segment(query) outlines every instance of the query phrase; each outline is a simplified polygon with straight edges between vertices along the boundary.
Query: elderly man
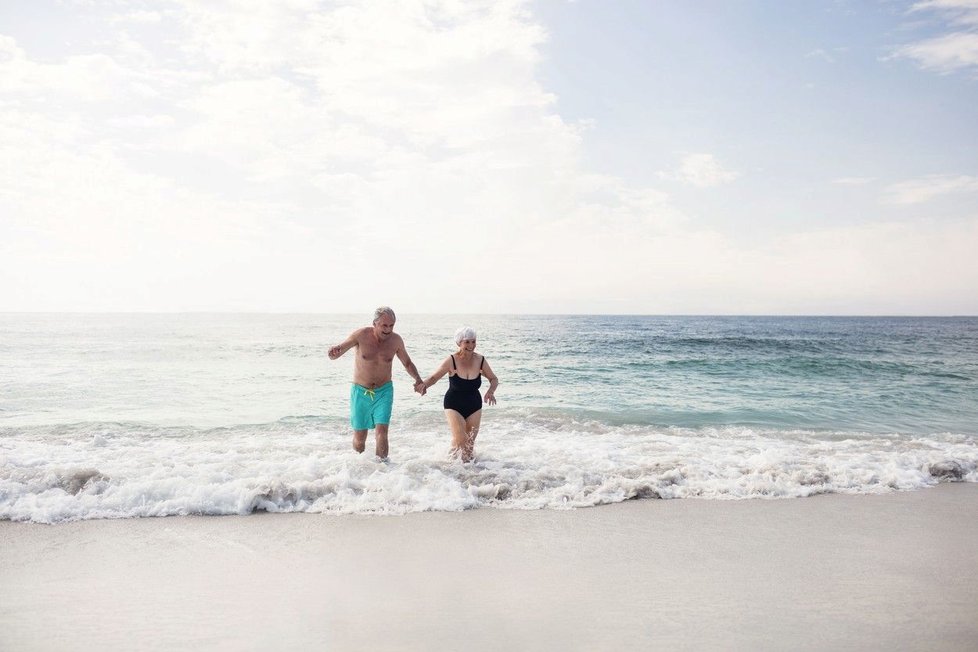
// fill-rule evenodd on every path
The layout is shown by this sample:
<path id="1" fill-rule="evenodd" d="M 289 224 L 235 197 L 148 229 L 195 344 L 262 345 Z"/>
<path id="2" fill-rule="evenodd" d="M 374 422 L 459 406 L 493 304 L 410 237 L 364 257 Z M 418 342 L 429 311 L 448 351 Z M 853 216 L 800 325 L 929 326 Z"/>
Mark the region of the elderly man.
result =
<path id="1" fill-rule="evenodd" d="M 396 317 L 391 307 L 383 306 L 375 310 L 372 326 L 357 329 L 343 342 L 330 348 L 328 354 L 331 360 L 337 359 L 351 348 L 357 347 L 351 391 L 351 424 L 354 432 L 353 447 L 358 452 L 364 452 L 368 429 L 375 429 L 376 455 L 382 459 L 387 459 L 389 450 L 388 433 L 393 401 L 392 363 L 395 356 L 400 360 L 406 370 L 415 380 L 415 391 L 422 392 L 423 380 L 407 352 L 402 338 L 393 331 Z"/>

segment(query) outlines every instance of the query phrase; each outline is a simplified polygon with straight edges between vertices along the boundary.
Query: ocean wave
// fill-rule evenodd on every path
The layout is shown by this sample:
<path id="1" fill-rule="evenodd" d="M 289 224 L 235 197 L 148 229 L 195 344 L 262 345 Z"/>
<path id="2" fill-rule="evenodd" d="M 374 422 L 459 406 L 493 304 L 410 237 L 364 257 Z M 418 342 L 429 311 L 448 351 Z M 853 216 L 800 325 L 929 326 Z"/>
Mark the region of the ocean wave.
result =
<path id="1" fill-rule="evenodd" d="M 923 488 L 942 482 L 978 482 L 978 446 L 972 437 L 945 433 L 926 437 L 882 436 L 853 432 L 776 431 L 737 427 L 686 429 L 612 425 L 597 421 L 530 413 L 488 422 L 478 442 L 476 463 L 462 464 L 447 457 L 448 438 L 439 419 L 427 417 L 409 420 L 392 430 L 392 463 L 352 452 L 346 430 L 317 419 L 282 420 L 274 423 L 205 430 L 168 430 L 149 437 L 146 428 L 122 424 L 77 424 L 72 428 L 60 426 L 56 435 L 0 438 L 0 519 L 49 523 L 86 519 L 190 515 L 250 514 L 257 511 L 344 514 L 397 514 L 489 508 L 516 509 L 562 509 L 600 505 L 634 499 L 703 499 L 792 498 L 827 493 L 875 493 Z"/>

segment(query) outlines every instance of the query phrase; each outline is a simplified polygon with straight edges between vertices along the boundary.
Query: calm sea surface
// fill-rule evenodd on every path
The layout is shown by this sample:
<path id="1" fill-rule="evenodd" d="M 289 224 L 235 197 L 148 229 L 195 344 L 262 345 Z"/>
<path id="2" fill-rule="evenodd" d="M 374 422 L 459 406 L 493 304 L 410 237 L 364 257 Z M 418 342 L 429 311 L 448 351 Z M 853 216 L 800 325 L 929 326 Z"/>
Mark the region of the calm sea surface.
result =
<path id="1" fill-rule="evenodd" d="M 347 401 L 354 354 L 330 362 L 324 352 L 370 318 L 363 315 L 0 315 L 0 519 L 45 521 L 130 516 L 249 513 L 257 510 L 347 513 L 393 513 L 485 507 L 552 508 L 593 505 L 635 498 L 707 498 L 788 497 L 830 492 L 876 492 L 923 487 L 942 481 L 978 481 L 978 318 L 857 318 L 400 315 L 396 328 L 423 375 L 455 349 L 451 334 L 464 323 L 479 331 L 479 347 L 501 379 L 497 406 L 485 409 L 475 464 L 463 465 L 447 457 L 449 437 L 440 405 L 445 379 L 422 398 L 412 393 L 410 379 L 395 359 L 396 394 L 389 464 L 366 455 L 351 451 Z"/>

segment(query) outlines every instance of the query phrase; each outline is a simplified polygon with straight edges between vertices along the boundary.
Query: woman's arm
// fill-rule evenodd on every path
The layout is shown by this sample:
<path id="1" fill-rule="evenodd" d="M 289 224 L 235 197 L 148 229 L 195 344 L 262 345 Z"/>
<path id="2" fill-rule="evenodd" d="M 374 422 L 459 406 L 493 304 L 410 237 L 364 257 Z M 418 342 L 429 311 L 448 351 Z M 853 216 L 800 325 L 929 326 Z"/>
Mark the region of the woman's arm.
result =
<path id="1" fill-rule="evenodd" d="M 437 381 L 447 373 L 448 373 L 451 358 L 450 356 L 443 361 L 443 362 L 428 378 L 423 381 L 423 388 L 422 395 L 430 387 L 434 385 Z"/>
<path id="2" fill-rule="evenodd" d="M 486 392 L 484 397 L 485 401 L 488 405 L 495 405 L 496 401 L 494 393 L 499 384 L 497 376 L 495 375 L 487 361 L 484 358 L 481 370 L 483 375 L 490 381 L 490 387 Z"/>

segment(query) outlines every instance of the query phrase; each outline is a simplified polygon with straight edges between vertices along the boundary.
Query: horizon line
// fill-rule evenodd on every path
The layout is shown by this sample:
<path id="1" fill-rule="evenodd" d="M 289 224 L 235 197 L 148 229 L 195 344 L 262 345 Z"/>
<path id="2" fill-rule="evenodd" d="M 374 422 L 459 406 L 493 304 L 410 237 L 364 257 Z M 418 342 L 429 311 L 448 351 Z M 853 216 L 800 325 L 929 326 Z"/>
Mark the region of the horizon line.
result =
<path id="1" fill-rule="evenodd" d="M 411 312 L 406 314 L 427 316 L 454 315 L 546 317 L 782 317 L 811 318 L 815 317 L 832 318 L 977 318 L 978 314 L 958 313 L 773 313 L 662 313 L 643 312 L 629 313 L 597 312 L 592 313 L 574 312 Z M 0 315 L 283 315 L 310 315 L 337 316 L 360 315 L 358 311 L 325 312 L 321 311 L 259 311 L 237 310 L 120 310 L 98 311 L 76 310 L 55 311 L 47 310 L 35 310 L 23 311 L 13 310 L 11 311 L 0 311 Z M 371 311 L 366 311 L 362 314 L 369 315 Z"/>

